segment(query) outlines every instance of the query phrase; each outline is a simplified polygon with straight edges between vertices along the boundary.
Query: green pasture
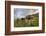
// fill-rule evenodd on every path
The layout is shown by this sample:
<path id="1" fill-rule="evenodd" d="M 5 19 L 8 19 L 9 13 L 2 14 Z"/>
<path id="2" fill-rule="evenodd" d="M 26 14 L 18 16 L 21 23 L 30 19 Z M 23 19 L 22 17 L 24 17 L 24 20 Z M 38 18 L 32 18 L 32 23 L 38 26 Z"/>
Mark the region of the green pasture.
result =
<path id="1" fill-rule="evenodd" d="M 22 20 L 18 19 L 16 19 L 18 20 L 14 19 L 14 27 L 35 27 L 39 25 L 39 18 L 38 13 L 37 15 L 33 15 L 34 17 L 34 18 L 29 20 L 25 19 L 27 20 Z M 27 22 L 26 23 L 26 21 L 27 21 Z"/>

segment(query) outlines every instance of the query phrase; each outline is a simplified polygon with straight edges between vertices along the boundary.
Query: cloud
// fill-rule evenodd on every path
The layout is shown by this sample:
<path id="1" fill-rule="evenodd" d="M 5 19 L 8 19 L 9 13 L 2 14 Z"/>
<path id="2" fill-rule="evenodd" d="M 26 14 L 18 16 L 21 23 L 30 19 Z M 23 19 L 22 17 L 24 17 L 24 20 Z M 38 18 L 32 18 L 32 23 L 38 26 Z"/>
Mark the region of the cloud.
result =
<path id="1" fill-rule="evenodd" d="M 14 10 L 14 14 L 16 18 L 22 18 L 23 16 L 23 18 L 27 15 L 37 14 L 38 13 L 38 9 L 29 9 L 21 8 L 17 8 L 15 9 Z"/>

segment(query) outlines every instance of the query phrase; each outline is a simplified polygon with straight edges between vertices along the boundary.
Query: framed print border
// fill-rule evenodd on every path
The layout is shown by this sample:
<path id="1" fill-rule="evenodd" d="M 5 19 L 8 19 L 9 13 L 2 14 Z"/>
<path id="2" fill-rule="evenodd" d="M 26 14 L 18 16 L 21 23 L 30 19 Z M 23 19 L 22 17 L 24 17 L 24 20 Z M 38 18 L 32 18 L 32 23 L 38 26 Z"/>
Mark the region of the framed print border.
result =
<path id="1" fill-rule="evenodd" d="M 5 1 L 5 35 L 12 35 L 25 34 L 31 34 L 40 33 L 44 33 L 45 31 L 45 4 L 43 3 L 29 2 L 25 2 L 15 1 Z M 20 5 L 33 6 L 42 6 L 42 30 L 38 30 L 30 31 L 32 30 L 28 31 L 15 31 L 11 32 L 10 30 L 11 24 L 10 26 L 11 22 L 10 24 L 11 20 L 10 22 L 11 18 L 11 13 L 10 9 L 11 11 L 10 6 L 13 5 Z"/>

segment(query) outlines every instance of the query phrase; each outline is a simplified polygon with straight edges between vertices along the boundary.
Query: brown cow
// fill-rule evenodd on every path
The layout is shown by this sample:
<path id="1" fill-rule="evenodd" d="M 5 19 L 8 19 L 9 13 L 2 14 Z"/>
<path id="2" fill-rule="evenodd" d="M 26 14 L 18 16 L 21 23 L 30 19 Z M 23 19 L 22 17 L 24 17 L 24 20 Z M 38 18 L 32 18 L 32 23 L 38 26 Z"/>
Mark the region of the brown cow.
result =
<path id="1" fill-rule="evenodd" d="M 24 20 L 30 24 L 30 22 L 32 22 L 34 16 L 30 15 L 28 15 L 27 17 L 26 15 L 26 20 Z"/>

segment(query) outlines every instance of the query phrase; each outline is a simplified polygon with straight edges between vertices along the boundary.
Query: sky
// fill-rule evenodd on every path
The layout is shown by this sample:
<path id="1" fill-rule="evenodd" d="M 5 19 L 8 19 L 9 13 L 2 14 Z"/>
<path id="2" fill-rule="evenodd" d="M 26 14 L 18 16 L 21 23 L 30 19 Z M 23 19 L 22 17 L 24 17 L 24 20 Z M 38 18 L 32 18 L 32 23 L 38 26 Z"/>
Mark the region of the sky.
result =
<path id="1" fill-rule="evenodd" d="M 31 9 L 19 8 L 14 8 L 14 15 L 16 18 L 20 18 L 24 17 L 28 15 L 32 15 L 31 14 L 37 11 L 37 9 Z"/>

